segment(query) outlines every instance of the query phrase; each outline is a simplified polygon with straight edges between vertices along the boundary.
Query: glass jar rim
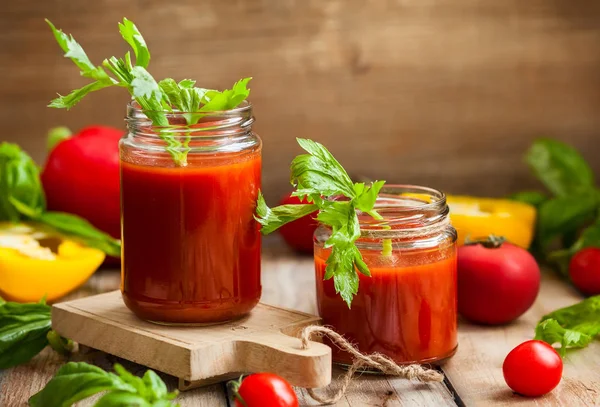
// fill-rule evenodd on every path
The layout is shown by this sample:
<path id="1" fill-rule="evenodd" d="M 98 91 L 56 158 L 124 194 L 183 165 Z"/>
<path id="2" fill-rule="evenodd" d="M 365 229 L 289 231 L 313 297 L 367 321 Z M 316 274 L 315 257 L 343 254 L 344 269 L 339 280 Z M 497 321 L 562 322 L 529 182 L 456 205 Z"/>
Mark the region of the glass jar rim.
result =
<path id="1" fill-rule="evenodd" d="M 138 137 L 147 137 L 155 139 L 167 136 L 173 140 L 204 139 L 210 137 L 219 139 L 245 135 L 250 131 L 255 119 L 252 112 L 252 104 L 245 100 L 238 107 L 229 110 L 198 112 L 184 112 L 176 110 L 172 111 L 159 111 L 143 110 L 136 101 L 131 101 L 127 106 L 127 112 L 125 120 L 130 133 Z M 163 126 L 155 125 L 149 116 L 150 113 L 164 114 L 169 124 Z M 197 121 L 189 124 L 189 115 L 200 115 Z"/>
<path id="2" fill-rule="evenodd" d="M 242 101 L 237 107 L 231 109 L 223 110 L 206 111 L 198 112 L 200 111 L 193 112 L 181 111 L 176 109 L 172 110 L 152 110 L 142 109 L 140 105 L 135 100 L 131 100 L 127 105 L 128 117 L 130 111 L 140 115 L 139 118 L 147 118 L 144 112 L 155 113 L 164 113 L 168 115 L 179 116 L 187 114 L 200 114 L 208 116 L 229 116 L 240 115 L 247 112 L 251 112 L 253 107 L 252 103 L 246 100 Z"/>
<path id="3" fill-rule="evenodd" d="M 360 228 L 364 231 L 381 231 L 400 228 L 417 229 L 447 222 L 449 210 L 446 200 L 446 196 L 443 192 L 433 188 L 423 186 L 407 184 L 385 184 L 377 197 L 373 210 L 379 215 L 380 219 L 373 217 L 373 213 L 365 213 L 358 211 Z"/>

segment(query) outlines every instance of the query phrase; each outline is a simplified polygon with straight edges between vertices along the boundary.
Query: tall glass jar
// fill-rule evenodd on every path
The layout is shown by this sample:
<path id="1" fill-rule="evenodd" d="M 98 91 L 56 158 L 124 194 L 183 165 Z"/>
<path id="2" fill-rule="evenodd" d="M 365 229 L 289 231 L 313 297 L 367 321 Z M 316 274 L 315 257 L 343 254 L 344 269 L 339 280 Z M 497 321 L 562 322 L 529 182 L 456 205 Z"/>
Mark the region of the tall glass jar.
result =
<path id="1" fill-rule="evenodd" d="M 399 364 L 439 362 L 453 355 L 457 347 L 457 331 L 456 232 L 449 222 L 448 211 L 445 195 L 438 191 L 424 187 L 403 185 L 390 185 L 383 188 L 374 208 L 384 219 L 376 220 L 370 215 L 359 213 L 361 235 L 356 244 L 371 272 L 371 278 L 359 273 L 359 287 L 350 308 L 336 292 L 333 279 L 324 280 L 326 262 L 331 250 L 323 246 L 331 234 L 331 229 L 321 225 L 315 230 L 314 249 L 318 309 L 324 324 L 329 326 L 355 344 L 361 352 L 368 353 L 378 352 L 387 355 Z M 350 356 L 333 346 L 333 360 L 338 363 L 347 364 L 351 362 Z"/>
<path id="2" fill-rule="evenodd" d="M 122 235 L 122 294 L 126 306 L 142 319 L 165 324 L 206 324 L 223 322 L 246 315 L 258 302 L 261 294 L 260 273 L 260 258 L 261 240 L 258 225 L 253 216 L 261 179 L 261 140 L 252 130 L 253 117 L 251 104 L 245 103 L 233 110 L 203 113 L 197 124 L 188 125 L 189 113 L 165 112 L 169 126 L 156 127 L 135 104 L 128 105 L 127 120 L 129 132 L 120 142 Z"/>

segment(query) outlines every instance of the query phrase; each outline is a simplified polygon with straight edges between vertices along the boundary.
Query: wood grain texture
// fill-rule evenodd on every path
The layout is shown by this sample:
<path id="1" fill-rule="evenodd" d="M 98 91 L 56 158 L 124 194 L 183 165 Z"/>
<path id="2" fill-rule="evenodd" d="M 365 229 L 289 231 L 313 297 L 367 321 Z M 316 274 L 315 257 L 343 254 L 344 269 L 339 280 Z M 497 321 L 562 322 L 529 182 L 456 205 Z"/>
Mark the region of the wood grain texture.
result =
<path id="1" fill-rule="evenodd" d="M 264 139 L 264 187 L 268 200 L 277 199 L 288 187 L 288 164 L 299 151 L 294 137 L 311 137 L 326 144 L 352 173 L 395 182 L 424 184 L 454 192 L 497 196 L 536 185 L 522 162 L 523 151 L 540 134 L 571 142 L 582 150 L 600 175 L 600 161 L 592 159 L 600 153 L 600 48 L 600 3 L 594 0 L 505 0 L 329 0 L 218 0 L 165 2 L 150 0 L 76 2 L 65 0 L 5 2 L 0 13 L 0 88 L 0 119 L 3 124 L 2 140 L 18 141 L 40 162 L 45 154 L 44 135 L 49 127 L 65 123 L 75 129 L 96 122 L 122 127 L 127 97 L 120 88 L 100 91 L 68 113 L 44 107 L 56 92 L 64 93 L 87 82 L 60 53 L 42 18 L 47 17 L 80 40 L 95 62 L 113 54 L 121 55 L 127 50 L 115 26 L 124 15 L 134 20 L 144 33 L 152 51 L 151 71 L 158 77 L 194 77 L 207 87 L 225 87 L 244 75 L 254 76 L 252 100 L 258 120 L 255 128 Z"/>
<path id="2" fill-rule="evenodd" d="M 543 397 L 532 399 L 522 397 L 512 393 L 505 383 L 502 374 L 502 364 L 507 354 L 517 345 L 532 338 L 534 327 L 543 315 L 562 307 L 581 301 L 581 296 L 551 273 L 547 272 L 542 280 L 541 291 L 533 307 L 523 316 L 507 326 L 495 327 L 485 327 L 473 325 L 463 321 L 459 323 L 459 348 L 455 356 L 447 362 L 443 369 L 463 401 L 468 406 L 555 406 L 565 407 L 578 406 L 598 406 L 600 399 L 600 344 L 596 341 L 583 350 L 569 352 L 564 360 L 563 379 L 557 388 Z"/>
<path id="3" fill-rule="evenodd" d="M 57 371 L 59 367 L 67 361 L 52 350 L 47 348 L 28 363 L 5 371 L 0 371 L 0 407 L 26 407 L 29 397 L 42 389 Z M 227 402 L 224 384 L 217 384 L 212 386 L 205 387 L 188 391 L 178 397 L 178 401 L 182 407 L 207 407 L 226 406 Z M 99 366 L 107 370 L 111 370 L 114 363 L 121 363 L 130 371 L 141 376 L 148 368 L 98 351 L 92 351 L 88 353 L 74 355 L 71 360 L 88 362 Z M 163 374 L 160 375 L 171 391 L 177 388 L 177 378 Z M 99 396 L 95 396 L 76 404 L 76 406 L 92 406 Z"/>
<path id="4" fill-rule="evenodd" d="M 199 327 L 181 326 L 163 326 L 140 320 L 129 311 L 123 302 L 120 291 L 106 293 L 54 305 L 52 309 L 52 327 L 61 335 L 86 346 L 106 352 L 192 382 L 208 380 L 213 384 L 215 375 L 223 380 L 239 377 L 240 373 L 269 371 L 281 376 L 294 385 L 304 387 L 324 387 L 331 381 L 331 349 L 320 343 L 313 342 L 309 349 L 302 350 L 296 336 L 303 327 L 320 323 L 320 318 L 308 314 L 263 304 L 259 304 L 251 314 L 239 320 L 223 324 Z"/>
<path id="5" fill-rule="evenodd" d="M 442 369 L 466 406 L 585 406 L 597 406 L 600 399 L 600 344 L 596 342 L 584 350 L 570 352 L 566 358 L 562 382 L 552 393 L 541 398 L 533 399 L 522 398 L 510 392 L 503 381 L 501 367 L 504 357 L 517 344 L 532 338 L 535 324 L 541 316 L 553 310 L 579 301 L 581 297 L 573 290 L 550 274 L 545 274 L 540 295 L 532 309 L 514 323 L 503 327 L 479 327 L 460 321 L 458 352 Z M 277 238 L 269 238 L 265 241 L 263 257 L 263 302 L 284 307 L 294 306 L 304 311 L 316 310 L 314 291 L 314 268 L 311 257 L 298 256 L 282 246 Z M 345 407 L 374 406 L 416 406 L 433 407 L 458 405 L 444 384 L 420 384 L 394 378 L 374 375 L 363 375 L 354 379 L 346 395 L 337 405 Z M 0 373 L 0 407 L 24 406 L 28 397 L 43 387 L 65 360 L 47 349 L 29 363 Z M 223 383 L 182 393 L 179 399 L 183 406 L 227 406 L 226 386 Z M 72 297 L 118 288 L 119 275 L 116 270 L 101 270 Z M 122 363 L 131 370 L 141 375 L 146 368 L 98 351 L 76 354 L 73 360 L 84 360 L 108 369 L 116 362 Z M 302 406 L 317 405 L 303 389 L 296 388 Z M 333 392 L 340 383 L 337 376 L 343 372 L 335 368 L 332 387 L 318 391 Z M 163 375 L 171 389 L 178 385 L 174 377 Z M 88 400 L 83 405 L 91 405 Z"/>

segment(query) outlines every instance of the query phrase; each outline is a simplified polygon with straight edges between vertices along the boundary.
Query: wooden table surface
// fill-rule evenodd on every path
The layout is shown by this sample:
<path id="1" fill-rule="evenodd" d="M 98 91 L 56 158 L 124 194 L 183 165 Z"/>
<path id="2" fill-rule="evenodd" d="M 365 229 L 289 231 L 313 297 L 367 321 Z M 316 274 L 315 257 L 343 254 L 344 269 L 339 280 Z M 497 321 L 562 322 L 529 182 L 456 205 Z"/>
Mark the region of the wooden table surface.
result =
<path id="1" fill-rule="evenodd" d="M 532 337 L 535 324 L 542 315 L 557 308 L 575 303 L 581 299 L 577 293 L 550 273 L 545 273 L 541 293 L 531 310 L 513 324 L 501 327 L 482 327 L 469 324 L 463 321 L 459 321 L 459 351 L 443 368 L 446 378 L 443 384 L 425 384 L 376 375 L 363 375 L 356 378 L 345 396 L 336 406 L 491 406 L 600 406 L 600 345 L 596 342 L 586 349 L 569 353 L 566 358 L 562 382 L 552 393 L 538 399 L 529 399 L 513 394 L 504 383 L 501 367 L 505 355 L 515 346 Z M 298 256 L 286 249 L 276 239 L 268 239 L 263 254 L 263 302 L 316 314 L 313 264 L 311 257 Z M 29 363 L 0 372 L 0 407 L 25 406 L 29 396 L 40 390 L 66 360 L 47 348 Z M 181 393 L 177 400 L 182 407 L 221 406 L 233 405 L 229 396 L 227 384 L 222 383 Z M 66 299 L 71 299 L 119 288 L 120 276 L 118 270 L 104 269 L 99 271 L 82 287 Z M 145 368 L 98 351 L 89 351 L 71 356 L 71 360 L 83 360 L 108 369 L 117 361 L 134 372 L 142 374 Z M 297 389 L 301 406 L 317 406 L 304 389 Z M 334 381 L 326 392 L 333 392 L 339 384 L 337 377 L 342 371 L 336 370 Z M 176 386 L 175 378 L 163 375 L 170 388 Z M 95 398 L 76 404 L 82 406 L 92 405 Z"/>

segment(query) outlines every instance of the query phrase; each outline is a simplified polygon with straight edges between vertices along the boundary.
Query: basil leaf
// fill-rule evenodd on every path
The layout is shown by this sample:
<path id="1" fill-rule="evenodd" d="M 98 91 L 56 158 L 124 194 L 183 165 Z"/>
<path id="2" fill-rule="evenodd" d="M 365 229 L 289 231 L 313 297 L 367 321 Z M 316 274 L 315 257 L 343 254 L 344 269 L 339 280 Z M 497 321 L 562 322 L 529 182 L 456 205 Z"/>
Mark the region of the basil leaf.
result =
<path id="1" fill-rule="evenodd" d="M 560 347 L 558 351 L 563 358 L 568 348 L 582 348 L 587 346 L 593 339 L 591 336 L 579 331 L 564 328 L 554 319 L 546 319 L 536 326 L 534 339 L 541 340 L 551 345 L 559 343 Z"/>
<path id="2" fill-rule="evenodd" d="M 122 381 L 119 377 L 100 368 L 86 363 L 69 362 L 61 367 L 57 373 L 43 389 L 28 400 L 31 407 L 69 407 L 73 404 L 90 396 L 106 390 L 120 390 L 135 393 L 135 389 L 130 385 Z"/>
<path id="3" fill-rule="evenodd" d="M 94 405 L 94 407 L 156 407 L 159 405 L 154 403 L 150 403 L 141 396 L 132 393 L 119 391 L 120 392 L 111 392 L 106 394 L 97 401 Z"/>
<path id="4" fill-rule="evenodd" d="M 50 307 L 42 303 L 34 303 L 22 304 L 11 302 L 5 302 L 0 305 L 0 369 L 4 369 L 27 362 L 45 348 L 48 343 L 46 336 L 51 329 L 50 312 Z"/>
<path id="5" fill-rule="evenodd" d="M 529 204 L 533 206 L 538 207 L 542 204 L 548 199 L 547 195 L 537 191 L 522 191 L 509 195 L 508 198 L 509 199 Z"/>
<path id="6" fill-rule="evenodd" d="M 70 362 L 61 367 L 53 379 L 38 393 L 30 398 L 29 402 L 32 407 L 66 407 L 100 392 L 109 391 L 94 405 L 108 407 L 122 406 L 155 407 L 175 407 L 170 401 L 176 397 L 177 392 L 168 393 L 164 382 L 152 371 L 147 371 L 143 379 L 133 375 L 117 364 L 115 368 L 118 374 L 109 373 L 98 367 L 84 363 Z"/>
<path id="7" fill-rule="evenodd" d="M 526 154 L 526 160 L 530 167 L 537 177 L 551 192 L 558 196 L 567 196 L 572 193 L 582 189 L 589 188 L 594 186 L 594 177 L 593 172 L 583 157 L 572 147 L 565 143 L 556 140 L 546 139 L 540 139 L 535 141 Z"/>
<path id="8" fill-rule="evenodd" d="M 43 223 L 52 227 L 58 231 L 74 237 L 80 240 L 88 246 L 99 249 L 108 255 L 115 257 L 120 257 L 121 253 L 121 248 L 120 241 L 113 238 L 109 235 L 97 229 L 90 223 L 86 220 L 75 215 L 59 212 L 45 212 L 35 218 L 36 221 Z"/>
<path id="9" fill-rule="evenodd" d="M 565 196 L 561 196 L 548 200 L 541 205 L 538 212 L 538 222 L 537 229 L 538 235 L 542 248 L 546 247 L 557 237 L 570 231 L 576 231 L 587 223 L 593 220 L 597 214 L 600 200 L 597 190 L 588 190 Z"/>
<path id="10" fill-rule="evenodd" d="M 3 142 L 0 146 L 0 221 L 5 220 L 9 220 L 15 222 L 20 219 L 20 213 L 13 203 L 16 202 L 31 209 L 35 213 L 39 213 L 45 209 L 45 199 L 39 175 L 39 169 L 33 160 L 15 144 Z"/>

